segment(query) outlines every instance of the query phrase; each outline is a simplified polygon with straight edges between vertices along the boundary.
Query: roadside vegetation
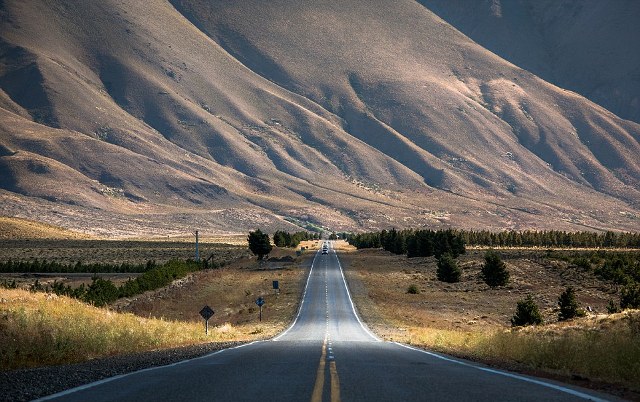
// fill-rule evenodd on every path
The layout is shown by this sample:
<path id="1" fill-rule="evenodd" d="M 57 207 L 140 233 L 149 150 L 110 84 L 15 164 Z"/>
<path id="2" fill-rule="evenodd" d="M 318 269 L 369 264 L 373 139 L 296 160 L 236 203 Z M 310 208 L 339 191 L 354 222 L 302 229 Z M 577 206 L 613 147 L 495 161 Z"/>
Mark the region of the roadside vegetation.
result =
<path id="1" fill-rule="evenodd" d="M 455 260 L 460 272 L 459 281 L 445 281 L 443 258 L 426 257 L 412 258 L 367 248 L 340 256 L 359 312 L 370 327 L 382 338 L 401 342 L 483 362 L 508 369 L 563 378 L 587 386 L 604 383 L 612 385 L 618 390 L 629 390 L 638 398 L 640 387 L 640 315 L 633 301 L 640 296 L 640 289 L 634 275 L 640 256 L 639 251 L 585 250 L 554 251 L 543 249 L 470 249 Z"/>
<path id="2" fill-rule="evenodd" d="M 78 300 L 49 293 L 36 293 L 18 289 L 0 290 L 0 370 L 79 362 L 98 357 L 122 354 L 208 342 L 239 341 L 251 339 L 249 331 L 227 324 L 214 327 L 209 331 L 209 336 L 205 335 L 202 324 L 194 321 L 184 322 L 140 317 L 130 313 L 124 314 L 88 305 Z"/>
<path id="3" fill-rule="evenodd" d="M 293 320 L 305 282 L 306 257 L 297 258 L 296 250 L 275 248 L 270 252 L 274 260 L 257 261 L 241 249 L 236 257 L 226 252 L 222 254 L 230 260 L 221 260 L 217 254 L 213 260 L 216 269 L 202 269 L 203 264 L 188 260 L 173 260 L 158 264 L 152 262 L 139 266 L 144 272 L 140 275 L 118 284 L 96 275 L 88 285 L 71 286 L 57 279 L 43 277 L 28 285 L 21 276 L 6 277 L 0 280 L 0 351 L 0 371 L 21 368 L 78 362 L 98 357 L 146 351 L 209 342 L 242 342 L 271 337 L 285 329 Z M 209 319 L 209 336 L 205 335 L 203 319 L 198 313 L 204 305 L 209 305 L 216 313 Z M 258 308 L 255 303 L 257 297 L 261 297 L 267 302 L 263 307 L 262 321 L 258 320 Z M 274 280 L 279 280 L 279 289 L 276 293 L 271 285 Z M 44 262 L 29 261 L 39 269 Z M 111 266 L 107 263 L 96 263 L 96 267 Z M 66 264 L 72 270 L 77 264 Z M 166 243 L 173 250 L 175 245 Z"/>

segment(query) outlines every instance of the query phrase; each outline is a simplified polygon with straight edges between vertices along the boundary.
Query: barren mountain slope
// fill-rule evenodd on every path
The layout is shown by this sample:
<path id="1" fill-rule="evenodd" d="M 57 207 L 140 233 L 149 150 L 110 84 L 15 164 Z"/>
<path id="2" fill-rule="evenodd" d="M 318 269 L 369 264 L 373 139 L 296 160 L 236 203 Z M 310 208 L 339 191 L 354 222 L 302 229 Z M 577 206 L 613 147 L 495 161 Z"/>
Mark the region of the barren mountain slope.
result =
<path id="1" fill-rule="evenodd" d="M 640 123 L 640 51 L 640 30 L 637 25 L 640 20 L 640 2 L 633 0 L 602 1 L 598 0 L 461 0 L 457 1 L 441 0 L 418 0 L 424 5 L 482 46 L 511 62 L 561 87 L 577 92 L 621 117 Z"/>
<path id="2" fill-rule="evenodd" d="M 640 200 L 640 125 L 622 119 L 580 96 L 554 86 L 482 49 L 420 4 L 410 1 L 294 2 L 117 1 L 85 2 L 31 0 L 2 3 L 0 78 L 0 213 L 14 215 L 39 214 L 44 221 L 95 232 L 182 231 L 195 225 L 214 231 L 240 231 L 257 226 L 295 228 L 287 221 L 319 223 L 336 229 L 445 223 L 461 226 L 637 229 Z"/>

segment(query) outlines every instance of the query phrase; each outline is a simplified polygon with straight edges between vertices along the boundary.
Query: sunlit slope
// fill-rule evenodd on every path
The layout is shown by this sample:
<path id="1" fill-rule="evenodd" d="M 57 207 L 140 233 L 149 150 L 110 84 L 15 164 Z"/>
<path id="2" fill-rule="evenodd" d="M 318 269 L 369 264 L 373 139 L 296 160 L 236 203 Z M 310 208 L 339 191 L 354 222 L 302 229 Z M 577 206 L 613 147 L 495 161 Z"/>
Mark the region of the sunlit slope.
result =
<path id="1" fill-rule="evenodd" d="M 56 202 L 67 215 L 66 207 L 130 214 L 196 214 L 220 229 L 226 221 L 252 228 L 257 222 L 290 228 L 284 219 L 314 222 L 337 228 L 446 223 L 465 226 L 518 227 L 557 225 L 568 228 L 631 228 L 638 223 L 640 128 L 575 94 L 549 84 L 478 46 L 418 3 L 410 1 L 277 2 L 153 1 L 143 2 L 6 1 L 3 8 L 0 84 L 0 157 L 1 187 L 11 193 Z M 214 218 L 206 217 L 209 210 L 227 211 Z"/>

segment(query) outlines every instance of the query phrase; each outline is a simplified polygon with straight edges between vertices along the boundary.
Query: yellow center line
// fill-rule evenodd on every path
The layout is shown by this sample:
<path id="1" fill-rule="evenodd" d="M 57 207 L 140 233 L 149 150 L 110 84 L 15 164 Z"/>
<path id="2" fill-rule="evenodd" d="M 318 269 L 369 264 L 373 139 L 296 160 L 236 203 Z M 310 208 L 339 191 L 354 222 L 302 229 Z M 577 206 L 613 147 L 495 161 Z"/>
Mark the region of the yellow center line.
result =
<path id="1" fill-rule="evenodd" d="M 326 350 L 327 339 L 325 338 L 323 344 L 321 357 L 317 372 L 317 376 L 311 400 L 311 402 L 322 402 L 322 396 L 324 385 L 325 372 Z"/>
<path id="2" fill-rule="evenodd" d="M 335 361 L 330 361 L 331 384 L 331 402 L 341 402 L 340 395 L 340 383 L 338 375 Z"/>

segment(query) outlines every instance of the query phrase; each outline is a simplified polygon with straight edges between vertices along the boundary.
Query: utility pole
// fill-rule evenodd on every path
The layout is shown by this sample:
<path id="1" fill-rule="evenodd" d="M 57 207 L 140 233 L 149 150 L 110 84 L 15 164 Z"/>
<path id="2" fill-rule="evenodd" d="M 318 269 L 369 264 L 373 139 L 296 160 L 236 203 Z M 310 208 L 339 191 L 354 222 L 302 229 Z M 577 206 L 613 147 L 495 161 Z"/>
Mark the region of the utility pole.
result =
<path id="1" fill-rule="evenodd" d="M 196 229 L 195 234 L 196 238 L 195 249 L 195 259 L 198 263 L 200 261 L 199 252 L 199 233 Z"/>

